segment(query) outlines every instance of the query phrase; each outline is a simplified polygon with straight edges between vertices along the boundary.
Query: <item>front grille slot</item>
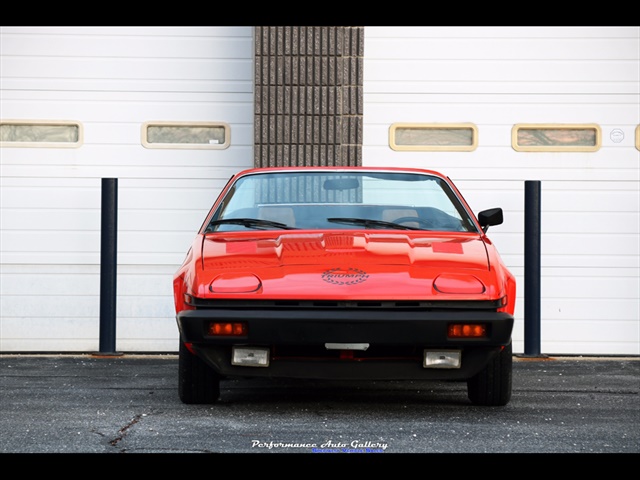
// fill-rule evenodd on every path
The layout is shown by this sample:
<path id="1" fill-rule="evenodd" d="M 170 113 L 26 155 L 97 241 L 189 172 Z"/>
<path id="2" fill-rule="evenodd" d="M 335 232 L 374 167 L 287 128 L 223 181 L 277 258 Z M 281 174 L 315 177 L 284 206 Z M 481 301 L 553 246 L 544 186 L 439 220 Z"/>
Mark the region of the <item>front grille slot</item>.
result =
<path id="1" fill-rule="evenodd" d="M 232 309 L 261 309 L 265 310 L 272 309 L 278 310 L 291 308 L 300 310 L 309 309 L 331 309 L 341 310 L 345 309 L 368 310 L 388 310 L 392 311 L 403 310 L 427 310 L 431 311 L 474 310 L 496 311 L 501 305 L 499 300 L 493 301 L 414 301 L 400 300 L 396 301 L 390 300 L 381 301 L 359 300 L 258 300 L 247 300 L 208 299 L 194 298 L 190 304 L 198 309 L 213 309 L 217 308 Z"/>

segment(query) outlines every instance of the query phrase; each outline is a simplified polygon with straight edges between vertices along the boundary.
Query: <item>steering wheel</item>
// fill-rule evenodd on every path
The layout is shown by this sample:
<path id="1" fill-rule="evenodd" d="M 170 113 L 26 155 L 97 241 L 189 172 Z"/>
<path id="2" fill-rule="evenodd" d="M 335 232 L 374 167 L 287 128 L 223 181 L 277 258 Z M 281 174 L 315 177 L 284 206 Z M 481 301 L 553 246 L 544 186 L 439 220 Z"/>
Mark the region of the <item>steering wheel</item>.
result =
<path id="1" fill-rule="evenodd" d="M 429 229 L 435 225 L 431 222 L 422 218 L 414 216 L 403 216 L 397 218 L 391 221 L 394 223 L 402 224 L 412 222 L 417 223 L 421 227 Z"/>

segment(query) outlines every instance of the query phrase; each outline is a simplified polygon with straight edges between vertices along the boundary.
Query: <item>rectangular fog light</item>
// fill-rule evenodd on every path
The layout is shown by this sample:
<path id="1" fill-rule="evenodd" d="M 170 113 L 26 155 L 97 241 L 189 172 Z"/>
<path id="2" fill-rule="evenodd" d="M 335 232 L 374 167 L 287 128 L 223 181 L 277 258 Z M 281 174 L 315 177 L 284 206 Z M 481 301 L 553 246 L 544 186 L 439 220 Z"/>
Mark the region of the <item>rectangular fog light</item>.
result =
<path id="1" fill-rule="evenodd" d="M 232 365 L 244 366 L 265 367 L 269 366 L 269 348 L 251 347 L 233 347 L 232 352 L 232 359 L 231 361 Z"/>
<path id="2" fill-rule="evenodd" d="M 461 351 L 457 350 L 424 350 L 424 368 L 437 368 L 441 369 L 454 368 L 461 368 Z"/>

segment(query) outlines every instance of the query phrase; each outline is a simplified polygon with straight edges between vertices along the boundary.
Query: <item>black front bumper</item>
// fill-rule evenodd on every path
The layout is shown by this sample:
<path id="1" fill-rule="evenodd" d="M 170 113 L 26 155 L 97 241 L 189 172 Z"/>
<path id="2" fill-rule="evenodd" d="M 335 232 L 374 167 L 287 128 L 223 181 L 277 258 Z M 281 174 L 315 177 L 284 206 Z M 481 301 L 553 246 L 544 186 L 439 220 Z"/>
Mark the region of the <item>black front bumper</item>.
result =
<path id="1" fill-rule="evenodd" d="M 256 309 L 247 307 L 242 309 L 210 309 L 181 311 L 176 317 L 182 341 L 192 344 L 194 351 L 221 375 L 345 379 L 468 379 L 485 366 L 501 347 L 510 344 L 514 320 L 512 315 L 493 311 L 456 310 L 452 311 L 402 310 L 375 309 L 371 310 L 349 309 Z M 397 347 L 405 347 L 412 355 L 370 356 L 349 358 L 319 357 L 314 354 L 273 357 L 268 368 L 231 365 L 231 346 L 265 346 L 270 348 L 272 355 L 289 347 L 296 347 L 298 351 L 317 351 L 327 343 L 369 343 L 372 352 L 392 350 Z M 427 369 L 422 366 L 423 350 L 454 349 L 462 351 L 462 366 L 458 369 Z M 244 337 L 214 337 L 207 334 L 207 328 L 210 321 L 223 322 L 246 322 L 249 333 Z M 484 323 L 487 327 L 487 337 L 462 339 L 448 337 L 448 326 L 453 323 Z"/>
<path id="2" fill-rule="evenodd" d="M 264 345 L 321 345 L 328 342 L 377 343 L 388 345 L 403 345 L 412 344 L 446 347 L 454 345 L 503 346 L 510 341 L 513 325 L 513 316 L 506 313 L 486 311 L 411 311 L 340 309 L 311 309 L 307 310 L 289 309 L 222 309 L 186 310 L 177 314 L 177 322 L 183 341 L 198 344 L 223 345 L 241 344 Z M 483 323 L 487 325 L 488 337 L 480 339 L 450 339 L 447 334 L 448 326 L 454 323 Z M 214 337 L 207 334 L 207 327 L 210 321 L 225 322 L 246 322 L 249 334 L 245 337 Z"/>

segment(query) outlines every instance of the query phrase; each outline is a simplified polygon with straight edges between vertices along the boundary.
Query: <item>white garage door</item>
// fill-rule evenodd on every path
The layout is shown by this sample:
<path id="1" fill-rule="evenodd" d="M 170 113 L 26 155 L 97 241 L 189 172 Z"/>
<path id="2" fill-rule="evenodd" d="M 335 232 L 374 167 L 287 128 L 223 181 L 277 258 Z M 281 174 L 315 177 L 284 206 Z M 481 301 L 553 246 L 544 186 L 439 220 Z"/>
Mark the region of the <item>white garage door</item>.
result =
<path id="1" fill-rule="evenodd" d="M 182 261 L 188 246 L 220 188 L 234 172 L 253 165 L 253 27 L 0 27 L 2 120 L 61 120 L 78 123 L 83 128 L 83 143 L 77 148 L 1 148 L 1 245 L 2 249 L 0 351 L 97 351 L 99 346 L 101 189 L 101 178 L 118 178 L 118 208 L 117 351 L 177 351 L 178 334 L 173 310 L 172 275 Z M 180 122 L 224 122 L 230 126 L 231 144 L 227 149 L 147 149 L 141 143 L 141 125 L 157 121 Z"/>
<path id="2" fill-rule="evenodd" d="M 446 172 L 460 187 L 476 211 L 500 205 L 505 211 L 505 223 L 488 231 L 517 278 L 519 287 L 514 338 L 514 352 L 524 352 L 524 181 L 541 181 L 541 352 L 548 354 L 640 354 L 640 155 L 636 138 L 640 117 L 640 27 L 460 27 L 366 27 L 365 34 L 364 93 L 364 165 L 395 165 L 427 167 Z M 595 152 L 521 152 L 511 147 L 512 127 L 517 124 L 597 124 L 602 132 L 602 146 Z M 397 151 L 389 148 L 389 126 L 396 124 L 473 123 L 478 129 L 478 145 L 474 151 Z"/>

